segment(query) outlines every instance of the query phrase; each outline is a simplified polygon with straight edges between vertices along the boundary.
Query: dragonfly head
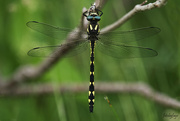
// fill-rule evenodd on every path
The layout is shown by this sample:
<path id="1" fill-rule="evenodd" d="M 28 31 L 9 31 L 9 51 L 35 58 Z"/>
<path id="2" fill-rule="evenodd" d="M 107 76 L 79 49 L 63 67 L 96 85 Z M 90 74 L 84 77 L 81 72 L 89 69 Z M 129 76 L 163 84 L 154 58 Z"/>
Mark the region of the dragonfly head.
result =
<path id="1" fill-rule="evenodd" d="M 101 19 L 101 18 L 97 13 L 93 12 L 91 13 L 87 16 L 87 20 L 90 21 L 100 21 Z"/>

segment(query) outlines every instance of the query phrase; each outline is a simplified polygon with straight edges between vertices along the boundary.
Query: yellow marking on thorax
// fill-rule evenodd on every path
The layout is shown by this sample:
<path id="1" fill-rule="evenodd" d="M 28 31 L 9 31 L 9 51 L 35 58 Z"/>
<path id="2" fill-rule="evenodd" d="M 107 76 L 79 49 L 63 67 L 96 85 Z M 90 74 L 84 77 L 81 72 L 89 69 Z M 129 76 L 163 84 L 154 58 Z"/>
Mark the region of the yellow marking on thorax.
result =
<path id="1" fill-rule="evenodd" d="M 92 73 L 94 76 L 94 72 L 90 72 L 90 76 Z"/>
<path id="2" fill-rule="evenodd" d="M 95 27 L 95 30 L 97 30 L 98 26 L 97 24 Z"/>
<path id="3" fill-rule="evenodd" d="M 91 24 L 90 25 L 90 29 L 93 30 L 93 28 Z"/>

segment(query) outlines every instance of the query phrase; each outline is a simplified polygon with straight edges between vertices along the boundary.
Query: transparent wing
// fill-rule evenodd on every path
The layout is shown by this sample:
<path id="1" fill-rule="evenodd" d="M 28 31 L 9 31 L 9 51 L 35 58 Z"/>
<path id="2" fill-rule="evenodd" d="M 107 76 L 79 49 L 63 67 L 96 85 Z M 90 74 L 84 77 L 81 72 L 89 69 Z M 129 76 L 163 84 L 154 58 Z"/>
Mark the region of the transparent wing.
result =
<path id="1" fill-rule="evenodd" d="M 52 37 L 56 39 L 62 39 L 62 37 L 65 37 L 68 33 L 72 31 L 72 29 L 64 28 L 55 27 L 47 24 L 34 21 L 30 21 L 26 23 L 27 26 L 32 29 L 48 36 Z"/>
<path id="2" fill-rule="evenodd" d="M 84 40 L 80 40 L 82 41 L 78 41 L 64 44 L 57 46 L 51 46 L 37 47 L 30 50 L 29 50 L 27 54 L 30 56 L 37 57 L 56 57 L 58 53 L 56 52 L 57 50 L 62 48 L 64 47 L 68 47 L 68 46 L 72 47 L 72 49 L 68 51 L 68 53 L 64 56 L 67 57 L 68 57 L 76 55 L 85 51 L 88 47 L 88 43 L 87 39 L 86 41 Z"/>
<path id="3" fill-rule="evenodd" d="M 156 27 L 148 27 L 144 28 L 141 28 L 133 30 L 127 31 L 115 31 L 109 32 L 106 34 L 100 34 L 99 37 L 100 39 L 98 40 L 105 44 L 116 44 L 114 45 L 118 44 L 116 45 L 126 44 L 130 42 L 134 42 L 140 40 L 142 40 L 149 37 L 154 35 L 160 32 L 160 29 Z"/>
<path id="4" fill-rule="evenodd" d="M 122 45 L 108 44 L 104 44 L 99 41 L 97 43 L 98 48 L 97 46 L 97 48 L 99 51 L 105 54 L 119 59 L 126 58 L 134 58 L 145 57 L 149 57 L 156 56 L 158 53 L 154 50 L 149 48 L 139 47 L 126 45 Z"/>

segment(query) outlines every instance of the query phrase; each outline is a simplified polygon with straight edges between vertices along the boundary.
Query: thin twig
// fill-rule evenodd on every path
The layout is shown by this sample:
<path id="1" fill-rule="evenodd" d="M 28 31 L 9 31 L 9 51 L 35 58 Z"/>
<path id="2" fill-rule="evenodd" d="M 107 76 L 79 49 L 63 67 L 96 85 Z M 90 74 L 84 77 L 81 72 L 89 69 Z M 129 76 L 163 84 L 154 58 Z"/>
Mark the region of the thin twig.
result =
<path id="1" fill-rule="evenodd" d="M 102 9 L 105 4 L 107 1 L 108 0 L 96 0 L 95 3 L 97 9 Z"/>
<path id="2" fill-rule="evenodd" d="M 95 85 L 96 90 L 96 94 L 99 93 L 117 93 L 117 94 L 121 93 L 125 93 L 136 94 L 146 98 L 162 105 L 166 107 L 177 108 L 175 109 L 180 109 L 180 102 L 168 96 L 153 90 L 152 88 L 147 85 L 143 83 L 96 83 L 96 87 Z M 53 94 L 54 92 L 63 93 L 87 93 L 88 91 L 88 85 L 86 84 L 77 84 L 71 83 L 73 84 L 62 84 L 59 86 L 52 86 L 55 84 L 44 84 L 32 86 L 22 86 L 18 88 L 12 90 L 8 89 L 1 91 L 0 94 L 2 96 L 27 96 L 36 95 L 38 96 L 46 94 Z"/>
<path id="3" fill-rule="evenodd" d="M 135 6 L 133 9 L 121 18 L 115 22 L 113 24 L 109 25 L 101 30 L 101 34 L 104 34 L 109 32 L 110 31 L 114 30 L 118 28 L 127 21 L 131 18 L 136 14 L 139 12 L 145 11 L 148 10 L 159 7 L 161 7 L 166 4 L 167 0 L 157 0 L 156 2 L 147 4 L 147 5 L 140 4 Z"/>

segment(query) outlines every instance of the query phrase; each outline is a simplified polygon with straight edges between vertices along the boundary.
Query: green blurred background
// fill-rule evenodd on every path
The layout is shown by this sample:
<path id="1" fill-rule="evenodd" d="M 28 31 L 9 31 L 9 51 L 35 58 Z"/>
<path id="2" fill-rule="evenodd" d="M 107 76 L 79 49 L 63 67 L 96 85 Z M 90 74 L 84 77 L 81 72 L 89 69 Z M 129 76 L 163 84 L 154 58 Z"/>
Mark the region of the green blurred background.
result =
<path id="1" fill-rule="evenodd" d="M 157 57 L 141 59 L 127 59 L 117 60 L 97 52 L 96 51 L 95 66 L 95 82 L 143 82 L 149 85 L 158 91 L 166 94 L 178 100 L 180 95 L 180 64 L 179 52 L 180 42 L 180 35 L 179 31 L 180 27 L 180 6 L 179 8 L 180 1 L 176 0 L 176 1 L 171 0 L 163 7 L 136 14 L 133 18 L 124 24 L 119 30 L 126 30 L 150 26 L 160 27 L 161 33 L 148 39 L 144 44 L 146 46 L 155 49 L 159 54 Z M 94 112 L 93 115 L 89 113 L 87 97 L 88 97 L 88 92 L 77 94 L 72 93 L 64 94 L 59 94 L 55 93 L 51 95 L 18 97 L 8 97 L 0 96 L 0 121 L 110 121 L 114 121 L 118 120 L 123 121 L 166 121 L 171 119 L 163 117 L 164 112 L 173 113 L 180 116 L 180 113 L 176 110 L 164 107 L 163 106 L 137 95 L 129 94 L 112 94 L 110 93 L 104 94 L 96 92 L 96 96 Z M 0 78 L 6 80 L 12 76 L 12 75 L 19 67 L 27 65 L 39 65 L 45 58 L 36 58 L 27 56 L 27 51 L 37 46 L 42 46 L 55 42 L 52 38 L 43 35 L 30 29 L 26 26 L 26 22 L 34 20 L 52 25 L 61 27 L 74 28 L 79 25 L 83 7 L 89 8 L 93 0 L 86 1 L 84 0 L 79 1 L 71 0 L 0 0 Z M 78 84 L 85 83 L 89 84 L 89 53 L 84 53 L 71 58 L 65 58 L 59 62 L 51 69 L 40 78 L 31 82 L 32 86 L 40 83 L 50 83 L 54 84 L 69 83 L 74 83 Z M 104 13 L 100 22 L 101 29 L 117 20 L 130 10 L 138 3 L 144 2 L 141 0 L 109 0 L 102 10 Z M 105 94 L 108 96 L 119 118 L 116 117 L 112 109 L 104 99 Z"/>

